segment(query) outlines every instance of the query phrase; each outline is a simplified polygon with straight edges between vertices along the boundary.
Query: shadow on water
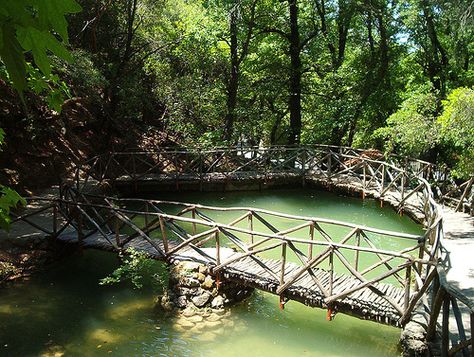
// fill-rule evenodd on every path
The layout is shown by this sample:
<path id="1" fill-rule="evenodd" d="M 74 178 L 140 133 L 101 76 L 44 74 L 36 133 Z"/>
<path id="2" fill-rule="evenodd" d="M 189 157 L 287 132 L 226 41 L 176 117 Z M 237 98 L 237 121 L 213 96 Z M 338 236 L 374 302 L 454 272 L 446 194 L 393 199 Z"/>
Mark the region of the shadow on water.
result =
<path id="1" fill-rule="evenodd" d="M 150 287 L 146 286 L 142 291 L 134 290 L 125 283 L 118 286 L 99 286 L 99 280 L 112 272 L 118 265 L 118 260 L 115 255 L 96 251 L 88 251 L 83 254 L 77 253 L 57 263 L 46 272 L 35 276 L 29 281 L 15 283 L 0 290 L 0 355 L 13 356 L 40 355 L 46 351 L 57 349 L 61 346 L 60 350 L 71 341 L 92 334 L 91 329 L 95 322 L 107 318 L 110 308 L 117 301 L 124 302 L 128 300 L 135 302 L 142 301 L 142 308 L 152 312 L 153 302 Z M 106 332 L 101 334 L 100 328 L 96 334 L 98 345 L 108 339 L 112 340 L 116 339 Z"/>

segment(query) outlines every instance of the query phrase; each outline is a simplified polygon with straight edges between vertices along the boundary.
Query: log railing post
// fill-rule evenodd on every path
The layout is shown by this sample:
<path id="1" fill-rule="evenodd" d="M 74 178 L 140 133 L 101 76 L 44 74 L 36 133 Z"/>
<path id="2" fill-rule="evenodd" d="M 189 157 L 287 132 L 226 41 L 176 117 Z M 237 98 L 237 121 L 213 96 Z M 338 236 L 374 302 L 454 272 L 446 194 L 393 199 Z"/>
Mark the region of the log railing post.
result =
<path id="1" fill-rule="evenodd" d="M 471 177 L 471 178 L 468 182 L 460 198 L 459 202 L 456 207 L 455 210 L 457 212 L 459 211 L 464 212 L 464 200 L 467 196 L 470 191 L 472 186 L 474 182 L 474 177 Z"/>
<path id="2" fill-rule="evenodd" d="M 194 221 L 192 224 L 192 231 L 193 235 L 196 235 L 197 227 L 196 228 L 196 224 Z M 193 207 L 191 213 L 192 211 L 192 218 L 193 220 L 196 219 L 196 209 L 197 208 Z"/>
<path id="3" fill-rule="evenodd" d="M 442 324 L 441 329 L 442 327 L 441 336 L 441 353 L 442 357 L 448 357 L 449 345 L 450 338 L 449 337 L 449 318 L 450 302 L 450 298 L 449 294 L 446 294 L 443 301 L 443 307 Z"/>
<path id="4" fill-rule="evenodd" d="M 429 324 L 428 324 L 426 337 L 427 341 L 432 341 L 435 336 L 437 322 L 438 318 L 446 293 L 445 289 L 440 286 L 433 301 L 432 306 L 430 313 Z"/>
<path id="5" fill-rule="evenodd" d="M 358 271 L 359 263 L 359 250 L 355 250 L 354 267 L 356 271 Z M 360 247 L 360 241 L 361 243 L 360 235 L 360 231 L 357 231 L 356 236 L 356 246 L 359 247 Z"/>
<path id="6" fill-rule="evenodd" d="M 405 193 L 405 171 L 403 171 L 401 177 L 401 201 L 405 200 L 404 199 Z"/>
<path id="7" fill-rule="evenodd" d="M 332 152 L 329 148 L 328 154 L 327 171 L 328 176 L 329 180 L 331 179 L 332 175 Z"/>
<path id="8" fill-rule="evenodd" d="M 380 199 L 382 199 L 382 194 L 384 189 L 385 183 L 385 171 L 386 169 L 385 164 L 382 164 L 381 182 L 380 193 Z"/>
<path id="9" fill-rule="evenodd" d="M 451 304 L 454 316 L 455 316 L 456 324 L 458 329 L 459 337 L 459 344 L 466 343 L 467 339 L 465 330 L 460 310 L 455 296 L 451 296 Z M 466 348 L 461 349 L 463 357 L 468 357 L 469 355 L 466 345 Z"/>
<path id="10" fill-rule="evenodd" d="M 406 268 L 405 284 L 404 301 L 404 310 L 406 311 L 408 308 L 410 300 L 411 282 L 411 272 L 412 266 L 410 265 L 409 264 Z"/>
<path id="11" fill-rule="evenodd" d="M 250 234 L 251 243 L 253 246 L 254 242 L 253 225 L 253 213 L 251 210 L 248 215 L 248 226 L 249 230 L 253 233 Z"/>
<path id="12" fill-rule="evenodd" d="M 160 228 L 161 230 L 162 238 L 164 249 L 165 254 L 169 253 L 168 252 L 168 241 L 164 219 L 160 214 L 159 218 Z"/>
<path id="13" fill-rule="evenodd" d="M 217 266 L 220 265 L 221 260 L 220 257 L 221 257 L 220 252 L 220 246 L 219 231 L 217 230 L 214 234 L 215 238 L 216 248 L 216 264 Z"/>
<path id="14" fill-rule="evenodd" d="M 284 286 L 283 285 L 285 282 L 284 277 L 285 279 L 285 273 L 286 257 L 286 253 L 287 243 L 286 241 L 282 243 L 281 248 L 282 246 L 281 255 L 281 267 L 280 282 L 280 286 Z"/>
<path id="15" fill-rule="evenodd" d="M 362 199 L 365 199 L 366 189 L 367 181 L 367 177 L 366 168 L 367 164 L 364 159 L 363 170 L 363 180 L 362 195 Z"/>
<path id="16" fill-rule="evenodd" d="M 302 180 L 302 186 L 305 187 L 306 179 L 306 163 L 307 157 L 306 149 L 303 149 L 302 152 L 302 166 L 301 170 Z"/>
<path id="17" fill-rule="evenodd" d="M 313 256 L 313 245 L 312 243 L 314 239 L 314 231 L 315 223 L 316 222 L 312 221 L 309 227 L 309 235 L 310 243 L 308 247 L 308 260 L 311 260 Z"/>
<path id="18" fill-rule="evenodd" d="M 332 295 L 333 293 L 334 267 L 333 254 L 334 256 L 333 249 L 331 246 L 329 257 L 329 295 Z"/>

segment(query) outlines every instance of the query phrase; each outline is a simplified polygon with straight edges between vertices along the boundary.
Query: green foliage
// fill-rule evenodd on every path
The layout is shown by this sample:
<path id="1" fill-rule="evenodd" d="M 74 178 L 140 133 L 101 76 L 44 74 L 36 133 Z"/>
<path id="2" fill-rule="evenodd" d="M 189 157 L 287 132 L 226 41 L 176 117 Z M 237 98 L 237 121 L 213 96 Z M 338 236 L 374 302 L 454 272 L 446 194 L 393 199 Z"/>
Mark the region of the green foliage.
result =
<path id="1" fill-rule="evenodd" d="M 15 191 L 5 186 L 0 185 L 0 229 L 9 230 L 11 219 L 9 215 L 12 208 L 15 208 L 20 205 L 25 205 L 26 201 Z M 0 128 L 0 147 L 3 145 L 5 134 L 4 130 Z"/>
<path id="2" fill-rule="evenodd" d="M 20 205 L 26 205 L 26 201 L 15 191 L 5 186 L 0 185 L 0 228 L 8 231 L 10 227 L 11 219 L 9 215 L 12 208 L 16 208 Z"/>
<path id="3" fill-rule="evenodd" d="M 437 108 L 437 100 L 435 94 L 427 88 L 423 90 L 412 93 L 402 104 L 399 110 L 390 116 L 387 120 L 387 126 L 379 129 L 374 132 L 374 138 L 382 138 L 387 141 L 385 147 L 388 152 L 394 152 L 413 157 L 419 157 L 425 154 L 436 145 L 439 139 L 439 128 L 435 119 Z"/>
<path id="4" fill-rule="evenodd" d="M 119 256 L 122 261 L 122 264 L 108 276 L 102 279 L 99 284 L 102 285 L 111 285 L 126 281 L 131 282 L 134 288 L 143 288 L 144 275 L 149 275 L 152 270 L 154 263 L 154 261 L 148 258 L 144 253 L 136 251 L 134 248 L 129 248 L 124 252 L 119 253 Z M 155 274 L 154 279 L 157 280 L 162 285 L 164 284 L 159 280 L 159 276 Z"/>
<path id="5" fill-rule="evenodd" d="M 18 273 L 19 271 L 19 269 L 17 268 L 12 264 L 8 262 L 0 261 L 0 283 L 4 281 L 9 278 L 9 277 Z"/>
<path id="6" fill-rule="evenodd" d="M 58 75 L 50 73 L 49 75 L 42 74 L 39 70 L 29 63 L 27 61 L 27 70 L 28 78 L 27 76 L 28 89 L 34 93 L 44 98 L 49 108 L 54 110 L 60 114 L 65 98 L 70 98 L 71 96 L 69 89 L 66 83 L 60 79 Z"/>
<path id="7" fill-rule="evenodd" d="M 25 60 L 25 52 L 31 52 L 35 63 L 45 76 L 49 76 L 51 72 L 51 66 L 48 56 L 49 52 L 65 59 L 70 57 L 64 45 L 68 43 L 67 23 L 65 18 L 66 14 L 74 13 L 81 10 L 80 6 L 73 0 L 16 0 L 14 1 L 3 1 L 0 5 L 0 57 L 5 65 L 13 85 L 17 90 L 22 91 L 27 88 L 27 64 Z"/>
<path id="8" fill-rule="evenodd" d="M 62 83 L 66 83 L 69 88 L 67 96 L 82 97 L 87 97 L 91 103 L 97 106 L 101 105 L 103 101 L 103 94 L 109 83 L 100 70 L 93 61 L 91 54 L 83 50 L 78 49 L 71 51 L 71 61 L 65 61 L 57 58 L 53 60 L 53 64 L 59 77 L 62 79 Z"/>
<path id="9" fill-rule="evenodd" d="M 455 174 L 460 177 L 467 178 L 474 173 L 474 89 L 462 87 L 454 90 L 449 94 L 443 104 L 444 109 L 437 122 L 441 125 L 442 141 L 450 148 L 456 162 L 455 169 Z"/>

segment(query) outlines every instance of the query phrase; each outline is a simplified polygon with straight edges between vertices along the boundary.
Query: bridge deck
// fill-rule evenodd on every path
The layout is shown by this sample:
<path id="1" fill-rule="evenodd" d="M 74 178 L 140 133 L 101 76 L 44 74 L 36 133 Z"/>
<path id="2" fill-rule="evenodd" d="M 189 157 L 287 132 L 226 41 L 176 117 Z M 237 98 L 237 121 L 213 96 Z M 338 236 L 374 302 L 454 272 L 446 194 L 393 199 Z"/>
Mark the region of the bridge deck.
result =
<path id="1" fill-rule="evenodd" d="M 368 288 L 364 288 L 355 292 L 342 300 L 334 302 L 333 310 L 352 315 L 359 318 L 375 321 L 395 326 L 399 326 L 398 322 L 400 315 L 387 301 Z M 279 285 L 278 281 L 253 258 L 247 256 L 232 263 L 221 271 L 221 275 L 239 283 L 275 294 Z M 324 302 L 324 296 L 311 277 L 306 271 L 298 281 L 285 292 L 285 297 L 298 301 L 312 307 L 328 308 Z M 209 263 L 215 256 L 215 248 L 206 248 L 202 249 L 212 258 L 208 260 L 191 247 L 185 246 L 178 253 L 174 254 L 167 260 L 171 263 L 176 263 L 180 261 L 193 261 L 205 264 Z M 144 252 L 152 258 L 158 260 L 165 260 L 164 256 L 159 253 L 150 243 L 143 239 L 137 238 L 125 245 L 125 248 L 132 247 L 139 251 Z M 84 239 L 81 243 L 83 247 L 111 251 L 116 250 L 102 235 L 95 233 Z M 360 281 L 353 277 L 335 273 L 333 277 L 334 285 L 334 292 L 338 293 L 360 284 Z M 402 306 L 404 297 L 404 291 L 390 284 L 374 283 L 374 286 Z M 261 258 L 262 262 L 278 276 L 281 274 L 281 263 L 276 260 Z M 79 243 L 76 231 L 60 234 L 58 239 L 63 242 L 75 244 Z M 289 278 L 300 266 L 289 261 L 285 266 L 285 278 Z M 315 275 L 324 283 L 330 279 L 329 272 L 321 269 L 313 269 Z M 227 254 L 236 254 L 229 248 L 227 252 L 221 250 L 221 258 L 225 259 Z M 157 246 L 164 250 L 162 241 L 156 241 Z M 176 244 L 171 240 L 168 247 L 172 249 Z M 115 236 L 110 234 L 110 240 L 114 242 Z"/>

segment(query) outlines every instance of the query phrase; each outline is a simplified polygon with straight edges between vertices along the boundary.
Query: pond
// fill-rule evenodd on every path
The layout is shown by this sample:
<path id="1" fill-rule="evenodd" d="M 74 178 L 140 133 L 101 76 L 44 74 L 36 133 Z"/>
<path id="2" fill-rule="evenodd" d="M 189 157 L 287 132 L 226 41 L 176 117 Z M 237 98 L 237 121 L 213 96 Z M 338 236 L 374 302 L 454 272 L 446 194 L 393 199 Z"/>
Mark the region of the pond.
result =
<path id="1" fill-rule="evenodd" d="M 326 311 L 310 308 L 296 302 L 288 302 L 282 312 L 278 305 L 278 297 L 256 291 L 251 298 L 231 309 L 223 324 L 210 331 L 189 332 L 177 329 L 173 318 L 154 308 L 154 298 L 163 288 L 147 278 L 143 289 L 136 290 L 126 283 L 113 286 L 101 286 L 98 281 L 112 272 L 118 265 L 118 259 L 114 254 L 90 250 L 71 256 L 25 282 L 15 282 L 0 290 L 0 356 L 99 356 L 108 355 L 131 356 L 329 356 L 396 356 L 400 354 L 397 346 L 400 330 L 395 328 L 361 320 L 340 314 L 331 322 L 326 321 Z M 220 193 L 158 193 L 148 198 L 167 199 L 218 206 L 250 206 L 294 214 L 331 218 L 384 229 L 416 234 L 422 234 L 422 228 L 406 217 L 401 217 L 389 207 L 380 208 L 378 201 L 344 197 L 326 192 L 307 190 L 280 190 L 276 191 Z M 153 270 L 165 281 L 168 271 L 163 263 L 156 262 Z"/>

